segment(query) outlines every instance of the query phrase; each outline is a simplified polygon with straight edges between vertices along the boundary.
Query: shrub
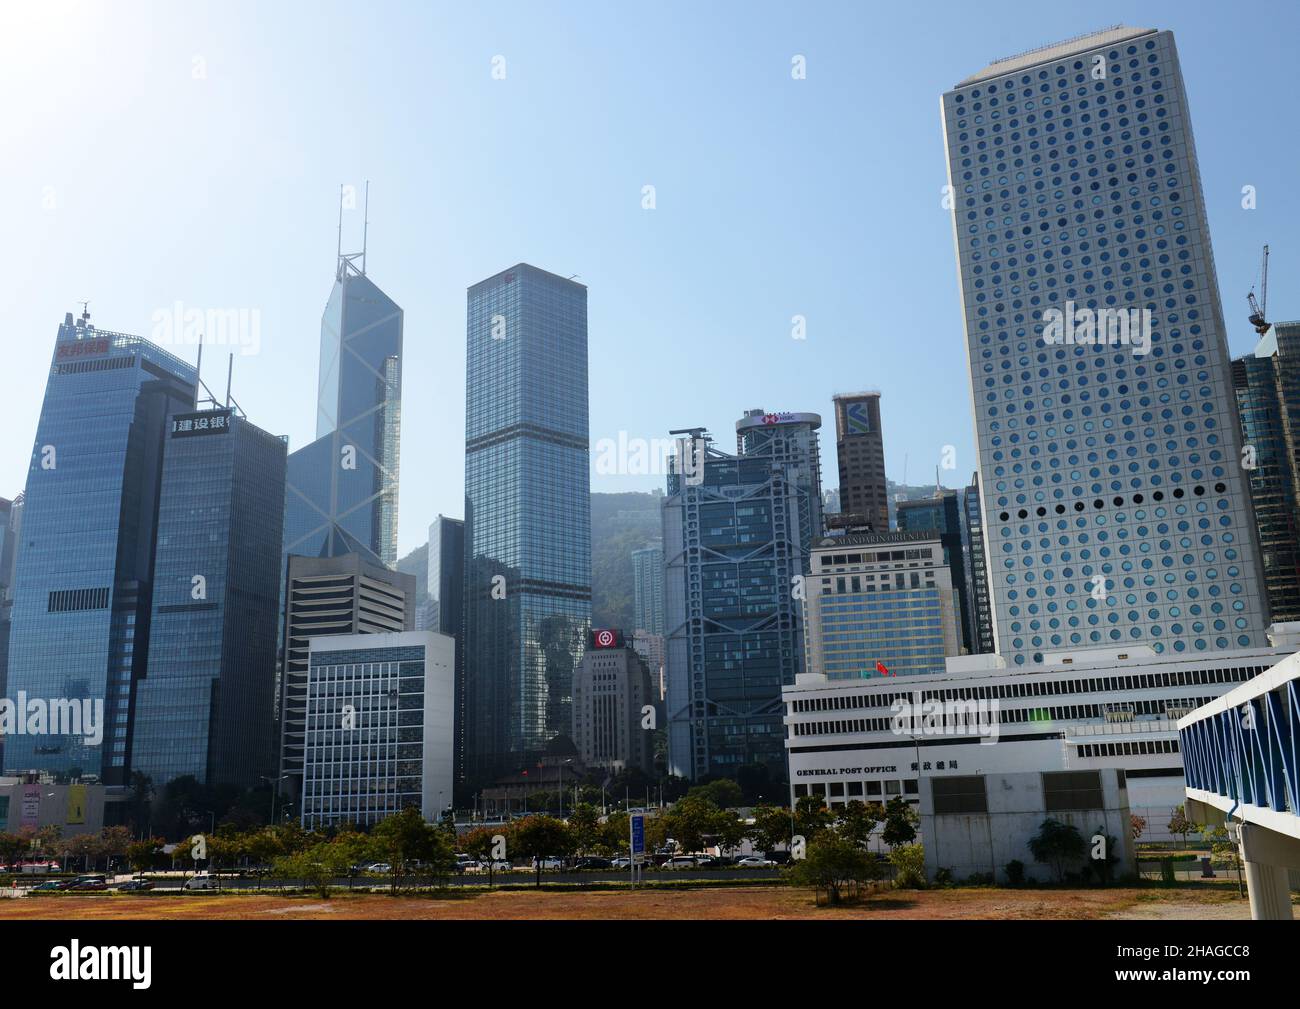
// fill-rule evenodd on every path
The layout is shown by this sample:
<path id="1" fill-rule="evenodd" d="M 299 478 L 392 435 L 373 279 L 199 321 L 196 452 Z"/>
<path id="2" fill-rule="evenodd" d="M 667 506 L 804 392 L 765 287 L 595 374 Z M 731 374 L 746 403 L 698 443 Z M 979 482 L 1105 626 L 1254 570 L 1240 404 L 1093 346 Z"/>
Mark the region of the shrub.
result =
<path id="1" fill-rule="evenodd" d="M 937 885 L 952 885 L 954 881 L 952 870 L 946 867 L 941 867 L 936 870 L 933 882 Z"/>
<path id="2" fill-rule="evenodd" d="M 1009 884 L 1014 885 L 1022 884 L 1025 880 L 1025 864 L 1019 860 L 1012 860 L 1003 867 Z"/>
<path id="3" fill-rule="evenodd" d="M 889 853 L 889 860 L 895 869 L 894 887 L 902 889 L 917 889 L 926 887 L 923 845 L 917 843 L 900 845 Z"/>

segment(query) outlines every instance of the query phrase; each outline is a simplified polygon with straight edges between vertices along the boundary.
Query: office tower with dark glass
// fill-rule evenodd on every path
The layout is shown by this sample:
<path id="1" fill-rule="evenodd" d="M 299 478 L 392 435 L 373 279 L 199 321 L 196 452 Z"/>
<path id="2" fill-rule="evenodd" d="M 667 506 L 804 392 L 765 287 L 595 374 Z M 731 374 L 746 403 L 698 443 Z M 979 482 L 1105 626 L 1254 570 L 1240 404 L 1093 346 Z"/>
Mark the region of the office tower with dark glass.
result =
<path id="1" fill-rule="evenodd" d="M 633 551 L 632 560 L 634 579 L 634 630 L 643 630 L 653 635 L 664 635 L 663 558 L 663 550 L 661 544 Z"/>
<path id="2" fill-rule="evenodd" d="M 8 656 L 13 600 L 12 592 L 16 567 L 18 541 L 20 533 L 23 496 L 21 491 L 14 500 L 0 498 L 0 697 L 6 697 Z M 3 757 L 4 737 L 0 733 L 0 768 L 4 768 Z"/>
<path id="3" fill-rule="evenodd" d="M 586 286 L 521 263 L 468 289 L 465 479 L 465 721 L 466 775 L 474 783 L 517 768 L 557 735 L 570 732 L 572 679 L 583 652 L 591 617 L 587 311 Z"/>
<path id="4" fill-rule="evenodd" d="M 1259 342 L 1253 353 L 1233 361 L 1232 376 L 1241 420 L 1248 479 L 1260 543 L 1271 618 L 1274 622 L 1300 621 L 1300 415 L 1300 322 L 1276 323 Z"/>
<path id="5" fill-rule="evenodd" d="M 332 635 L 385 634 L 414 630 L 415 575 L 396 572 L 355 552 L 337 557 L 317 558 L 291 555 L 288 559 L 278 715 L 281 788 L 294 802 L 300 794 L 304 757 L 310 644 L 313 639 Z"/>
<path id="6" fill-rule="evenodd" d="M 875 392 L 836 394 L 833 398 L 836 427 L 836 441 L 839 476 L 839 514 L 831 523 L 840 526 L 869 526 L 874 532 L 887 532 L 889 528 L 889 509 L 880 410 L 880 393 Z"/>
<path id="7" fill-rule="evenodd" d="M 190 774 L 203 784 L 254 787 L 274 769 L 273 723 L 286 440 L 267 433 L 228 407 L 172 415 L 164 455 L 155 555 L 147 675 L 138 683 L 131 769 L 148 775 L 158 790 L 176 778 Z"/>
<path id="8" fill-rule="evenodd" d="M 983 520 L 980 506 L 979 477 L 976 471 L 963 496 L 963 515 L 968 553 L 967 578 L 969 586 L 967 597 L 970 603 L 970 617 L 972 652 L 980 654 L 995 652 L 991 604 L 988 583 L 988 565 Z"/>
<path id="9" fill-rule="evenodd" d="M 429 528 L 426 581 L 428 597 L 428 630 L 452 637 L 455 649 L 454 703 L 455 758 L 454 763 L 455 782 L 463 782 L 465 773 L 465 744 L 464 735 L 465 713 L 464 679 L 465 661 L 463 596 L 465 577 L 464 554 L 464 522 L 439 514 Z"/>
<path id="10" fill-rule="evenodd" d="M 398 560 L 394 569 L 401 573 L 412 575 L 416 580 L 413 600 L 414 630 L 424 630 L 430 627 L 430 601 L 427 580 L 429 568 L 429 544 L 426 542 Z"/>
<path id="11" fill-rule="evenodd" d="M 194 367 L 140 337 L 96 329 L 85 312 L 75 323 L 70 312 L 58 330 L 26 485 L 22 535 L 15 579 L 8 684 L 11 697 L 23 690 L 29 698 L 102 700 L 106 730 L 100 747 L 77 735 L 11 735 L 6 741 L 5 768 L 98 774 L 107 785 L 125 783 L 131 766 L 131 735 L 136 683 L 145 674 L 151 606 L 150 585 L 165 437 L 170 414 L 194 409 L 197 374 Z"/>
<path id="12" fill-rule="evenodd" d="M 393 568 L 397 560 L 397 513 L 403 325 L 404 313 L 365 273 L 365 253 L 339 256 L 334 285 L 322 317 L 317 398 L 316 440 L 289 455 L 284 553 L 326 558 L 352 553 Z"/>
<path id="13" fill-rule="evenodd" d="M 818 414 L 749 411 L 736 423 L 738 452 L 733 456 L 711 446 L 704 431 L 696 429 L 670 471 L 662 514 L 665 576 L 667 715 L 670 773 L 698 780 L 709 774 L 734 778 L 743 766 L 765 765 L 774 781 L 786 778 L 780 690 L 801 671 L 804 652 L 799 584 L 809 571 L 809 552 L 822 529 Z"/>
<path id="14" fill-rule="evenodd" d="M 1142 645 L 1173 656 L 1266 646 L 1267 603 L 1241 451 L 1241 435 L 1186 94 L 1171 32 L 1120 27 L 1000 60 L 955 85 L 941 100 L 953 209 L 998 652 L 1014 667 L 1040 665 L 1051 651 Z M 1083 310 L 1119 311 L 1149 312 L 1149 341 L 1089 343 Z M 1051 309 L 1062 331 L 1044 340 L 1044 313 Z M 1112 315 L 1105 330 L 1119 336 L 1123 321 Z M 1064 317 L 1070 312 L 1079 325 L 1064 333 Z"/>
<path id="15" fill-rule="evenodd" d="M 968 652 L 972 651 L 968 617 L 971 605 L 967 597 L 967 581 L 960 502 L 956 491 L 936 487 L 935 493 L 928 498 L 897 502 L 897 526 L 899 532 L 930 533 L 941 542 L 944 555 L 943 562 L 949 569 L 951 601 L 956 608 L 955 617 L 961 647 Z"/>

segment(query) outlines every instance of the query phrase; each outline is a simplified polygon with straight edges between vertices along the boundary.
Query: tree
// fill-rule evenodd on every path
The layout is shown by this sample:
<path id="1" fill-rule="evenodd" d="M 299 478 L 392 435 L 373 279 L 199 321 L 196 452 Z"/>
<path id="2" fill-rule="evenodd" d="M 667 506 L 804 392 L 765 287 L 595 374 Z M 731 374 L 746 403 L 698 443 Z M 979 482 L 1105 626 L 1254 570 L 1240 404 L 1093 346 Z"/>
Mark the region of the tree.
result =
<path id="1" fill-rule="evenodd" d="M 892 849 L 915 841 L 918 818 L 914 808 L 900 796 L 894 796 L 884 807 L 884 827 L 882 833 L 882 841 Z"/>
<path id="2" fill-rule="evenodd" d="M 1028 847 L 1036 862 L 1049 865 L 1053 868 L 1058 882 L 1063 881 L 1066 863 L 1083 857 L 1087 849 L 1085 841 L 1075 826 L 1049 818 L 1042 823 L 1039 833 L 1029 840 Z"/>
<path id="3" fill-rule="evenodd" d="M 1184 846 L 1186 846 L 1188 834 L 1198 832 L 1198 826 L 1186 817 L 1183 804 L 1175 808 L 1167 829 L 1172 834 L 1180 835 Z"/>
<path id="4" fill-rule="evenodd" d="M 336 838 L 332 840 L 321 840 L 304 850 L 277 858 L 274 863 L 276 872 L 283 877 L 301 879 L 305 885 L 315 889 L 320 896 L 326 898 L 330 896 L 332 879 L 349 873 L 351 852 L 347 843 Z"/>
<path id="5" fill-rule="evenodd" d="M 894 887 L 899 888 L 924 888 L 926 884 L 923 844 L 905 843 L 893 848 L 889 854 L 889 861 L 895 870 Z"/>
<path id="6" fill-rule="evenodd" d="M 592 805 L 581 802 L 567 819 L 575 850 L 579 853 L 586 853 L 600 843 L 601 837 L 598 809 Z"/>
<path id="7" fill-rule="evenodd" d="M 791 839 L 793 824 L 790 809 L 783 807 L 761 804 L 753 808 L 753 822 L 747 831 L 747 835 L 755 849 L 766 853 L 774 850 L 781 845 L 788 846 Z"/>
<path id="8" fill-rule="evenodd" d="M 1130 820 L 1132 837 L 1135 841 L 1139 839 L 1145 831 L 1147 824 L 1147 819 L 1136 814 L 1131 814 Z"/>
<path id="9" fill-rule="evenodd" d="M 802 836 L 810 842 L 823 831 L 829 828 L 835 817 L 825 805 L 821 797 L 816 795 L 810 795 L 797 799 L 795 809 L 795 833 Z"/>
<path id="10" fill-rule="evenodd" d="M 536 871 L 536 885 L 541 886 L 541 859 L 549 857 L 567 857 L 573 850 L 572 833 L 563 821 L 545 815 L 536 815 L 527 817 L 514 823 L 510 840 L 512 850 L 522 856 L 534 860 Z"/>
<path id="11" fill-rule="evenodd" d="M 492 878 L 494 862 L 495 837 L 501 832 L 497 829 L 485 827 L 477 827 L 468 832 L 462 840 L 462 847 L 465 852 L 481 863 L 486 864 L 488 871 L 488 883 L 490 887 L 493 882 Z"/>
<path id="12" fill-rule="evenodd" d="M 0 832 L 0 863 L 13 868 L 30 848 L 30 841 L 20 835 L 6 832 Z"/>
<path id="13" fill-rule="evenodd" d="M 830 905 L 838 905 L 846 891 L 849 899 L 856 899 L 859 885 L 879 877 L 878 861 L 866 852 L 853 840 L 832 829 L 822 831 L 809 846 L 805 858 L 795 863 L 788 871 L 788 877 L 794 884 L 812 887 L 818 893 L 825 890 Z"/>
<path id="14" fill-rule="evenodd" d="M 160 867 L 165 858 L 163 848 L 166 842 L 164 838 L 154 837 L 135 842 L 129 845 L 126 852 L 127 861 L 135 871 L 140 872 Z"/>
<path id="15" fill-rule="evenodd" d="M 726 779 L 718 779 L 711 782 L 693 787 L 687 797 L 696 797 L 704 799 L 720 809 L 734 808 L 743 805 L 743 793 L 740 787 L 736 782 Z"/>
<path id="16" fill-rule="evenodd" d="M 849 801 L 840 813 L 837 828 L 841 835 L 861 847 L 866 848 L 872 832 L 885 815 L 882 807 L 875 803 L 867 804 L 857 800 Z"/>
<path id="17" fill-rule="evenodd" d="M 705 835 L 712 835 L 719 829 L 718 807 L 709 800 L 700 796 L 689 795 L 678 801 L 662 818 L 668 835 L 678 842 L 686 853 L 699 851 L 703 848 Z"/>
<path id="18" fill-rule="evenodd" d="M 422 863 L 436 875 L 450 873 L 455 861 L 454 853 L 445 833 L 425 821 L 419 809 L 409 805 L 402 812 L 389 816 L 375 826 L 370 834 L 370 850 L 375 857 L 390 864 L 392 868 L 391 889 L 396 890 L 398 880 L 416 862 Z"/>

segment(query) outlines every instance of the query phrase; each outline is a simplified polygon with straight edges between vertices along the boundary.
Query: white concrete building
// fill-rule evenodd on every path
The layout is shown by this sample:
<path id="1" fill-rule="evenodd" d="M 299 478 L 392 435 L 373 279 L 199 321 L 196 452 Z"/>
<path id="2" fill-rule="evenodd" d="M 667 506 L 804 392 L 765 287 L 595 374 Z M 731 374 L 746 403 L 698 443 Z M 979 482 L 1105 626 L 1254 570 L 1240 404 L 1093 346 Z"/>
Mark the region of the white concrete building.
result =
<path id="1" fill-rule="evenodd" d="M 945 674 L 838 681 L 807 673 L 783 691 L 792 803 L 805 795 L 820 795 L 832 809 L 853 800 L 882 803 L 897 795 L 917 803 L 922 779 L 957 775 L 1116 768 L 1125 770 L 1131 812 L 1148 820 L 1142 840 L 1169 839 L 1167 828 L 1173 809 L 1184 802 L 1184 777 L 1176 720 L 1267 669 L 1297 646 L 1279 625 L 1271 649 L 1244 649 L 1212 656 L 1155 656 L 1145 647 L 1057 654 L 1035 671 L 1009 668 L 997 654 L 951 658 Z"/>
<path id="2" fill-rule="evenodd" d="M 418 806 L 425 819 L 432 822 L 452 803 L 455 644 L 453 637 L 428 631 L 330 636 L 311 639 L 305 701 L 302 824 L 309 829 L 349 823 L 371 825 L 410 806 Z"/>

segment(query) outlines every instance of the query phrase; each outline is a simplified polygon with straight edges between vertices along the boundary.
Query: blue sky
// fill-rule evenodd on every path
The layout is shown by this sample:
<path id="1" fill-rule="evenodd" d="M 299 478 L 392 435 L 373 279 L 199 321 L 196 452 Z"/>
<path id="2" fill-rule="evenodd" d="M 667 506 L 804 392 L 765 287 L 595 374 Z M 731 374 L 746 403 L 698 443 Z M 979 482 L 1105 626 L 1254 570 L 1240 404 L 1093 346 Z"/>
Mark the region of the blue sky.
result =
<path id="1" fill-rule="evenodd" d="M 101 327 L 151 336 L 158 312 L 174 306 L 255 311 L 261 323 L 259 352 L 235 357 L 235 395 L 254 422 L 303 446 L 312 436 L 320 317 L 332 279 L 339 184 L 371 185 L 369 275 L 406 310 L 400 547 L 420 545 L 435 514 L 462 515 L 465 287 L 522 260 L 589 285 L 591 438 L 663 438 L 671 427 L 708 426 L 723 446 L 734 447 L 734 422 L 747 407 L 822 413 L 825 486 L 834 486 L 832 392 L 880 388 L 888 474 L 917 484 L 931 478 L 945 444 L 958 449 L 948 485 L 964 484 L 974 467 L 971 410 L 949 213 L 939 204 L 945 176 L 938 95 L 993 59 L 1117 23 L 1175 30 L 1187 86 L 1233 354 L 1254 346 L 1244 296 L 1256 279 L 1261 244 L 1272 243 L 1270 317 L 1300 318 L 1295 58 L 1300 19 L 1295 4 L 1126 3 L 882 4 L 850 2 L 482 3 L 394 2 L 56 3 L 7 0 L 0 12 L 0 235 L 0 318 L 6 351 L 0 386 L 7 437 L 0 446 L 0 496 L 22 489 L 57 324 L 83 298 Z M 661 476 L 594 476 L 594 491 L 644 490 L 663 485 Z M 345 214 L 344 247 L 360 245 L 361 211 Z M 225 356 L 213 351 L 204 374 L 224 389 Z M 1241 209 L 1241 186 L 1257 187 L 1258 209 Z M 792 316 L 807 318 L 806 340 L 791 339 Z M 806 57 L 807 79 L 791 79 L 791 58 Z M 641 209 L 644 185 L 655 186 L 656 209 Z M 505 80 L 493 79 L 493 57 L 504 56 Z"/>

